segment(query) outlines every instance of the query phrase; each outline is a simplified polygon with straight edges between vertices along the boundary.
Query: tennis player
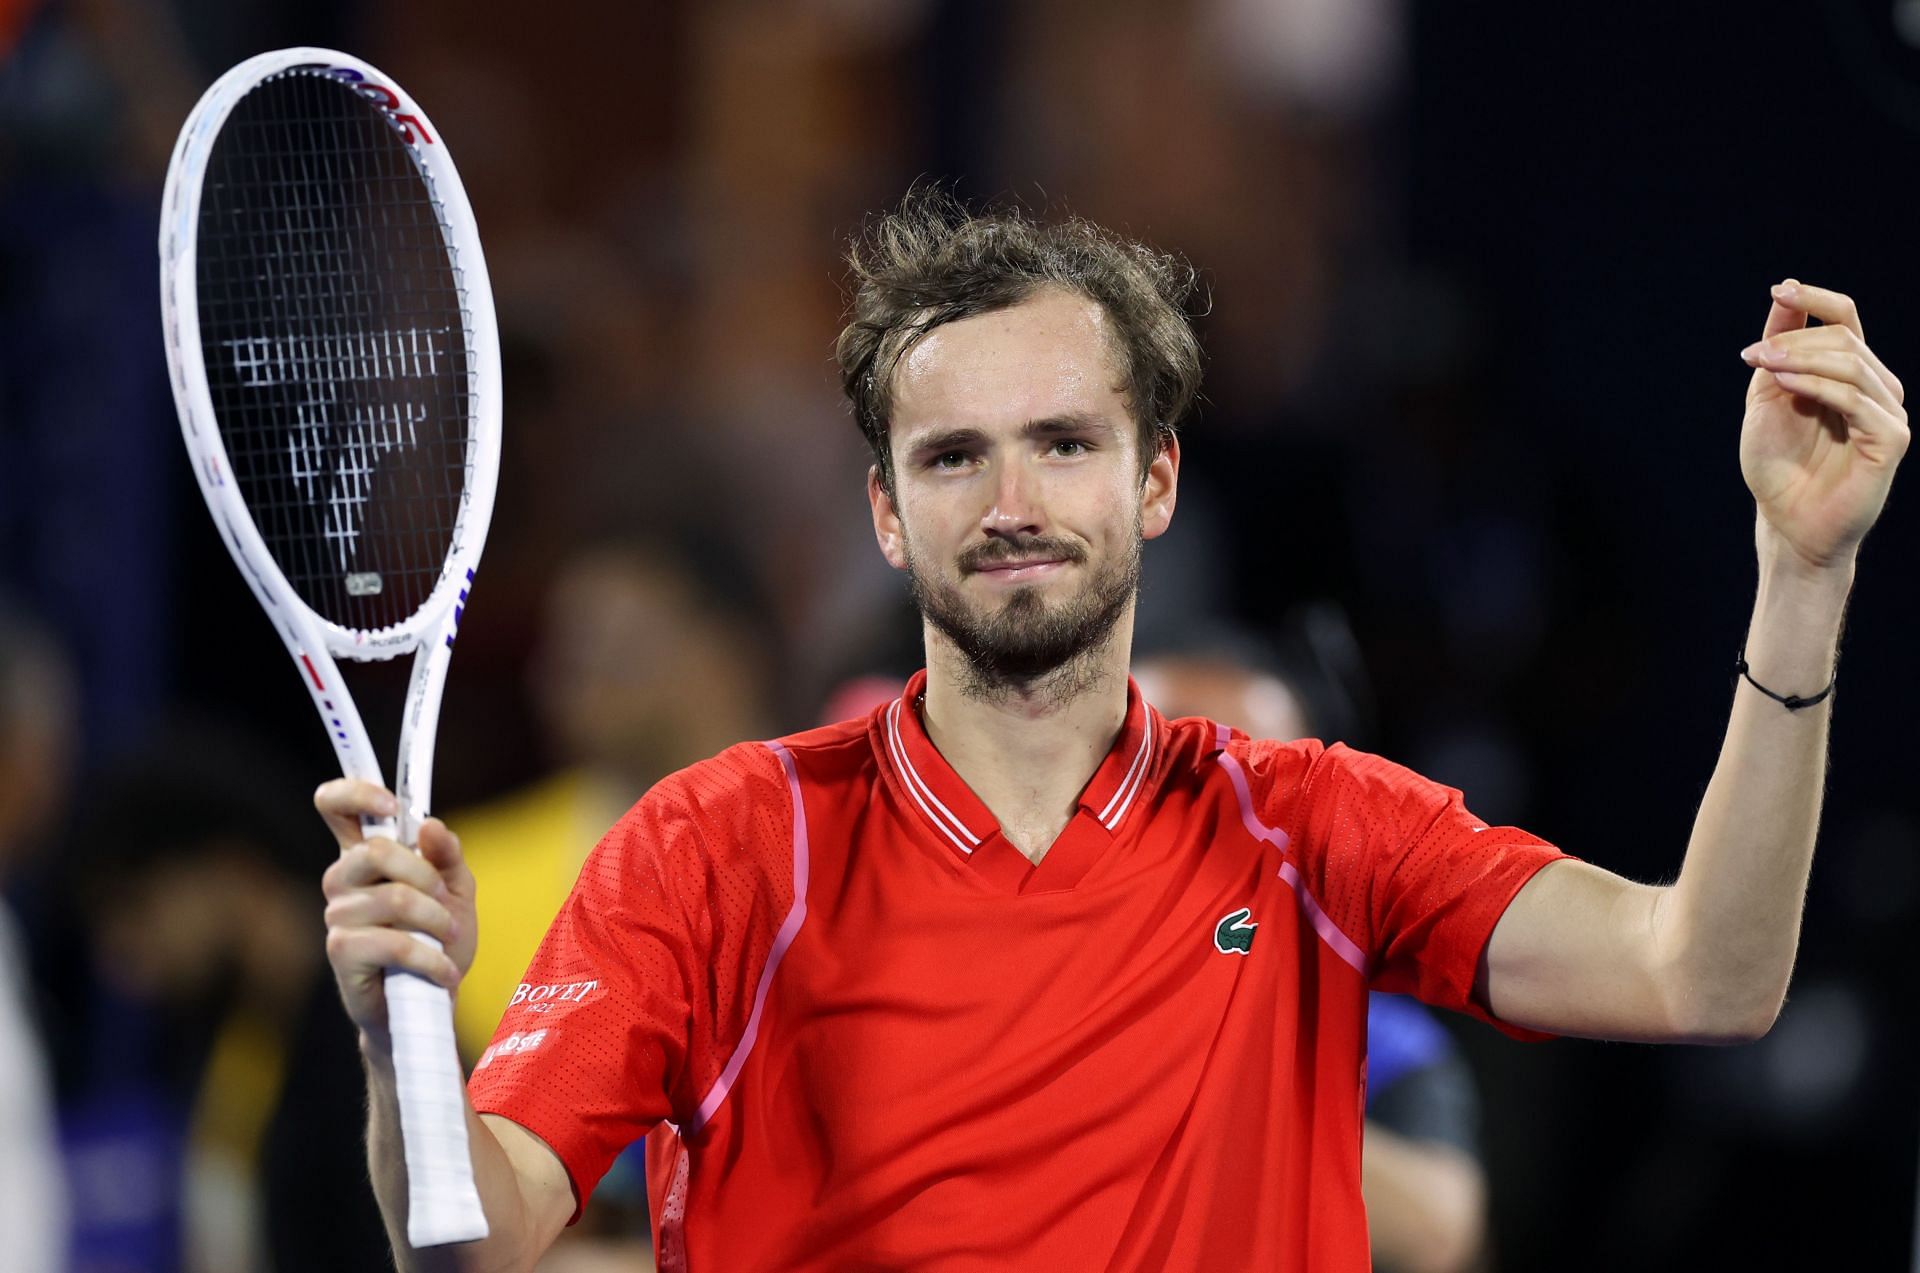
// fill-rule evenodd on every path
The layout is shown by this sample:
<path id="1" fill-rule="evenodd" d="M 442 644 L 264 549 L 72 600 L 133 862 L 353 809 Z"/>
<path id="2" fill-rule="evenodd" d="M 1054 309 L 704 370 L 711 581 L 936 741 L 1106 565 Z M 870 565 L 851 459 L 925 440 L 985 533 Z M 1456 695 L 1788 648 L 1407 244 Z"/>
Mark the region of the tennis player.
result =
<path id="1" fill-rule="evenodd" d="M 1179 422 L 1198 386 L 1199 352 L 1182 310 L 1191 272 L 1082 221 L 1046 226 L 919 196 L 877 224 L 852 256 L 858 296 L 837 350 L 854 413 L 875 452 L 866 488 L 879 550 L 907 579 L 923 613 L 927 665 L 899 697 L 862 719 L 728 751 L 659 782 L 599 843 L 514 996 L 470 1083 L 473 1157 L 493 1235 L 472 1247 L 399 1255 L 403 1268 L 527 1269 L 563 1228 L 623 1146 L 647 1136 L 658 1262 L 666 1270 L 1361 1270 L 1369 1257 L 1360 1175 L 1367 988 L 1407 991 L 1517 1034 L 1725 1043 L 1760 1037 L 1778 1014 L 1791 972 L 1819 809 L 1837 639 L 1859 543 L 1877 517 L 1909 435 L 1899 382 L 1870 350 L 1848 297 L 1788 280 L 1771 290 L 1738 446 L 1756 504 L 1759 587 L 1722 751 L 1674 884 L 1635 884 L 1470 813 L 1457 792 L 1347 747 L 1249 738 L 1206 719 L 1163 719 L 1127 676 L 1141 543 L 1169 530 L 1179 483 Z M 474 882 L 448 829 L 427 823 L 420 853 L 358 835 L 357 817 L 389 812 L 384 792 L 341 779 L 316 793 L 344 851 L 325 878 L 330 957 L 366 1057 L 373 1180 L 393 1234 L 404 1235 L 405 1192 L 380 977 L 391 966 L 456 987 L 474 952 Z"/>

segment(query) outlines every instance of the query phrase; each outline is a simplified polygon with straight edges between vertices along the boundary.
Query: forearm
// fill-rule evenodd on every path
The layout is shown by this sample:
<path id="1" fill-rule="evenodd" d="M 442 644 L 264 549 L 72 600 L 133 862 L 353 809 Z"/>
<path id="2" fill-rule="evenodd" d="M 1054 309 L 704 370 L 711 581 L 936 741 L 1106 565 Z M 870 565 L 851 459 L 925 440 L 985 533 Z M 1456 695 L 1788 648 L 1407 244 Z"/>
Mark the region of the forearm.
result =
<path id="1" fill-rule="evenodd" d="M 1718 762 L 1696 817 L 1680 878 L 1657 898 L 1653 920 L 1673 1015 L 1685 1034 L 1705 1040 L 1753 1038 L 1766 1031 L 1779 1011 L 1790 978 L 1822 801 L 1831 700 L 1792 712 L 1742 679 L 1735 690 L 1729 725 Z M 1842 617 L 1853 574 L 1851 562 L 1819 570 L 1788 560 L 1790 553 L 1762 551 L 1760 583 L 1745 650 L 1753 679 L 1778 694 L 1810 697 L 1826 686 L 1833 673 Z"/>
<path id="2" fill-rule="evenodd" d="M 390 1053 L 363 1037 L 362 1045 L 369 1095 L 368 1147 L 369 1171 L 399 1273 L 498 1273 L 530 1269 L 539 1254 L 516 1173 L 506 1153 L 492 1131 L 467 1102 L 467 1132 L 476 1183 L 490 1232 L 484 1241 L 416 1250 L 407 1243 L 408 1184 L 395 1079 Z"/>

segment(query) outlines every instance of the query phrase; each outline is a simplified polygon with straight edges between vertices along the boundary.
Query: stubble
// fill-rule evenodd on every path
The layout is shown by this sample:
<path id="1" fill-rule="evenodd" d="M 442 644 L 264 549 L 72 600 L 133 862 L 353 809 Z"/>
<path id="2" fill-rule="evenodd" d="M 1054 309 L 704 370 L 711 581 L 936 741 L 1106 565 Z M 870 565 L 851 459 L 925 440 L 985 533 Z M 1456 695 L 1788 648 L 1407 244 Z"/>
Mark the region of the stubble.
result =
<path id="1" fill-rule="evenodd" d="M 1050 605 L 1038 585 L 1016 588 L 989 614 L 969 605 L 958 584 L 929 577 L 907 542 L 908 579 L 912 597 L 922 616 L 952 643 L 963 659 L 958 689 L 969 697 L 984 701 L 1002 701 L 1016 697 L 1059 705 L 1101 687 L 1109 674 L 1104 656 L 1139 585 L 1142 543 L 1137 525 L 1129 547 L 1072 596 Z M 1020 541 L 998 540 L 972 548 L 956 563 L 964 574 L 1002 560 L 1049 555 L 1084 565 L 1086 551 L 1072 541 L 1034 538 Z"/>

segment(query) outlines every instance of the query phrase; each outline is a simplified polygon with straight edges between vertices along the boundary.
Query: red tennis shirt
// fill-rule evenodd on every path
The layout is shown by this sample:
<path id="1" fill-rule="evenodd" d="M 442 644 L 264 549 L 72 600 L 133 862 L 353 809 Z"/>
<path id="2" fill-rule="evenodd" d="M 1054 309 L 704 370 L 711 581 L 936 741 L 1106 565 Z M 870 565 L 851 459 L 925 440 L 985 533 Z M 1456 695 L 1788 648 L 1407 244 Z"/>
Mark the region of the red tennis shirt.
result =
<path id="1" fill-rule="evenodd" d="M 999 834 L 994 817 L 928 741 L 916 708 L 925 673 L 871 716 L 772 742 L 741 745 L 661 781 L 594 849 L 470 1082 L 475 1106 L 532 1129 L 560 1156 L 582 1201 L 627 1144 L 647 1135 L 651 1204 L 662 1270 L 917 1270 L 1366 1270 L 1369 1257 L 1360 1173 L 1368 984 L 1488 1018 L 1471 994 L 1478 958 L 1505 905 L 1557 849 L 1516 829 L 1486 827 L 1464 809 L 1458 792 L 1344 746 L 1254 741 L 1204 719 L 1164 720 L 1130 686 L 1127 722 L 1059 838 L 1036 867 Z"/>

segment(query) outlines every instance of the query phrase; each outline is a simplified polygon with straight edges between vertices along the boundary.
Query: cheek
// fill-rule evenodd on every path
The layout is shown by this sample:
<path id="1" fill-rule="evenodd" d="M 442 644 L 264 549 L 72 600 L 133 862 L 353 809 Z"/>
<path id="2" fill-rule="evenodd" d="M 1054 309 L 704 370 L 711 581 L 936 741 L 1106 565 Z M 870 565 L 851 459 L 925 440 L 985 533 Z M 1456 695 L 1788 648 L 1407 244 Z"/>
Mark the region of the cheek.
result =
<path id="1" fill-rule="evenodd" d="M 1089 484 L 1076 491 L 1064 493 L 1059 505 L 1062 521 L 1066 527 L 1095 543 L 1111 546 L 1128 546 L 1138 538 L 1141 508 L 1141 492 L 1129 475 L 1121 474 L 1095 485 Z"/>
<path id="2" fill-rule="evenodd" d="M 940 499 L 937 492 L 918 491 L 911 493 L 903 492 L 895 510 L 903 546 L 919 564 L 954 551 L 977 523 L 954 499 Z"/>

